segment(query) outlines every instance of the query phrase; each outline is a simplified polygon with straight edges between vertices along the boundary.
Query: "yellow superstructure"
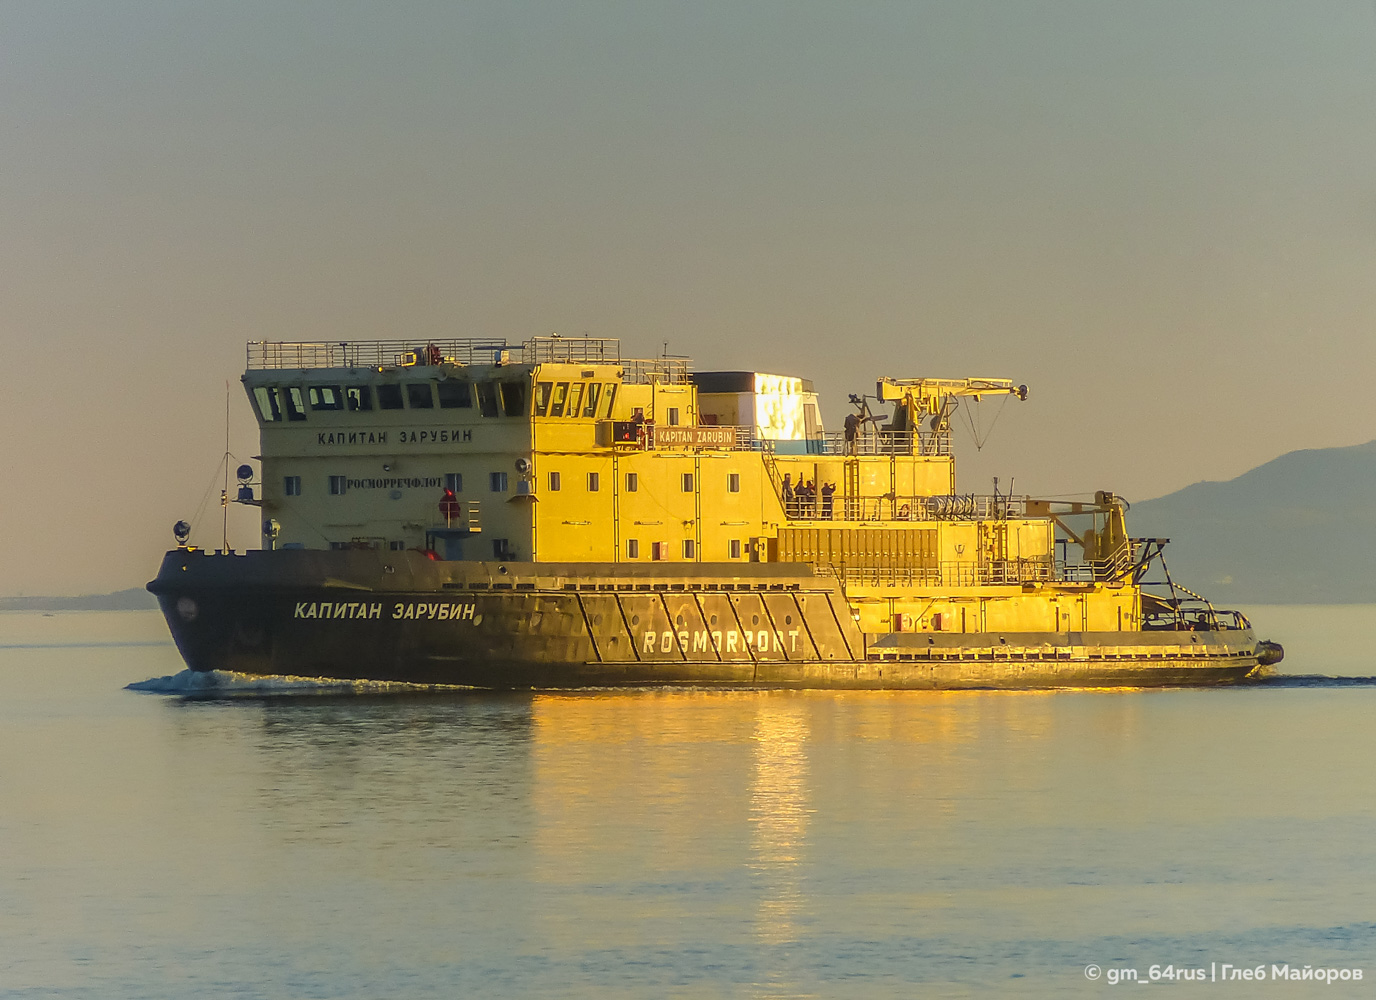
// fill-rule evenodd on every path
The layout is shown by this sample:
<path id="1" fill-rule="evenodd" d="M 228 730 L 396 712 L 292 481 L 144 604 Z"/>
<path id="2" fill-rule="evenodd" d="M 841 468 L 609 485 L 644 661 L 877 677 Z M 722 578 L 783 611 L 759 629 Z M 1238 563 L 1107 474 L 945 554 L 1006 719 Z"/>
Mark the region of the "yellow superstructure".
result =
<path id="1" fill-rule="evenodd" d="M 948 416 L 959 397 L 1027 393 L 1006 380 L 882 379 L 875 397 L 893 413 L 874 418 L 864 404 L 840 432 L 825 432 L 811 385 L 795 377 L 750 373 L 691 373 L 682 359 L 623 360 L 614 340 L 539 338 L 519 346 L 473 341 L 250 345 L 245 385 L 262 428 L 261 491 L 266 547 L 424 549 L 443 559 L 588 564 L 681 563 L 802 562 L 839 579 L 863 632 L 1046 632 L 1133 631 L 1142 625 L 1142 602 L 1120 500 L 1103 493 L 1091 504 L 1059 506 L 1022 497 L 957 495 Z"/>

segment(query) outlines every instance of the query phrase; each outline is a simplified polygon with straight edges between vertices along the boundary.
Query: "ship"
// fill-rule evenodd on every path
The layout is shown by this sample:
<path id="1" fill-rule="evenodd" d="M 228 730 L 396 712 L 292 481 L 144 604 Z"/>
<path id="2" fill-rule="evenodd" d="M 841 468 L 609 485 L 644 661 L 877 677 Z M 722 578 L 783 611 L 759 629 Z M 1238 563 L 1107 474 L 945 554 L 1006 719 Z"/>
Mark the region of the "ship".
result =
<path id="1" fill-rule="evenodd" d="M 878 378 L 873 393 L 850 396 L 840 429 L 827 430 L 814 384 L 798 376 L 752 371 L 699 371 L 684 357 L 623 358 L 618 339 L 550 336 L 510 343 L 497 339 L 248 344 L 243 385 L 260 429 L 259 469 L 245 463 L 223 500 L 256 508 L 263 529 L 260 549 L 195 547 L 183 521 L 150 589 L 189 669 L 503 689 L 669 686 L 864 689 L 1004 689 L 1189 686 L 1234 683 L 1265 670 L 1284 654 L 1277 644 L 1258 640 L 1243 613 L 1222 609 L 1170 578 L 1162 539 L 1129 536 L 1127 501 L 1105 490 L 1071 501 L 957 491 L 951 427 L 962 407 L 1027 400 L 1027 387 L 1005 378 Z"/>

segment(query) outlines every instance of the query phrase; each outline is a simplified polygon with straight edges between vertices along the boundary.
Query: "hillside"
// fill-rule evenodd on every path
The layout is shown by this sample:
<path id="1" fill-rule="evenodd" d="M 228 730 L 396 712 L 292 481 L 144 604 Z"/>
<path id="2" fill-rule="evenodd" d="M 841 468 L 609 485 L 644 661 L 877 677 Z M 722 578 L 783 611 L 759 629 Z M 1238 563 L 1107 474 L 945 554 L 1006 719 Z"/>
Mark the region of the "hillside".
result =
<path id="1" fill-rule="evenodd" d="M 98 610 L 102 611 L 155 609 L 158 605 L 156 600 L 145 588 L 139 587 L 106 594 L 75 596 L 37 596 L 0 598 L 0 611 L 79 611 Z"/>
<path id="2" fill-rule="evenodd" d="M 1354 447 L 1293 451 L 1227 482 L 1200 482 L 1167 496 L 1133 504 L 1128 521 L 1129 533 L 1136 537 L 1159 536 L 1172 539 L 1165 553 L 1174 578 L 1218 603 L 1345 603 L 1376 602 L 1376 445 L 1375 441 Z"/>

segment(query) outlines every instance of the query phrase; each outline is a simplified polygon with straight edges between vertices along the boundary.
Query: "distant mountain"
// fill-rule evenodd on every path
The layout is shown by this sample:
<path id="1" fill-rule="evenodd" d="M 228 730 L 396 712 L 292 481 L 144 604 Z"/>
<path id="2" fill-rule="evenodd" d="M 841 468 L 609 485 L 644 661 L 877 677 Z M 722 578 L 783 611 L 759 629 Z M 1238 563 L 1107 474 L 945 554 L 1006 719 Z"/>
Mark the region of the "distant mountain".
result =
<path id="1" fill-rule="evenodd" d="M 1227 482 L 1200 482 L 1164 497 L 1132 504 L 1127 527 L 1133 537 L 1170 537 L 1165 553 L 1173 578 L 1217 603 L 1376 603 L 1376 445 L 1375 441 L 1353 447 L 1293 451 Z"/>
<path id="2" fill-rule="evenodd" d="M 144 610 L 157 608 L 157 601 L 148 591 L 140 587 L 105 594 L 70 597 L 41 596 L 0 598 L 0 611 L 70 611 L 93 610 Z"/>

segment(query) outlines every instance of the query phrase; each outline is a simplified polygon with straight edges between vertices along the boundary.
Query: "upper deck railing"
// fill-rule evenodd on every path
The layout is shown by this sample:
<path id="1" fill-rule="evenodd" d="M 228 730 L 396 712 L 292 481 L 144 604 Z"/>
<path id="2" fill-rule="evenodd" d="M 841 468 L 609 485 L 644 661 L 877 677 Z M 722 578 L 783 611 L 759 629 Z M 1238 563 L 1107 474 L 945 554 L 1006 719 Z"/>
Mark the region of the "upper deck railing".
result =
<path id="1" fill-rule="evenodd" d="M 326 342 L 248 342 L 246 354 L 248 370 L 301 370 L 331 368 L 378 368 L 441 364 L 478 365 L 500 363 L 542 364 L 553 363 L 615 364 L 622 368 L 624 383 L 663 382 L 681 384 L 689 382 L 689 362 L 684 358 L 622 359 L 619 340 L 610 338 L 538 337 L 513 345 L 500 338 L 454 338 L 423 341 L 418 339 Z"/>

